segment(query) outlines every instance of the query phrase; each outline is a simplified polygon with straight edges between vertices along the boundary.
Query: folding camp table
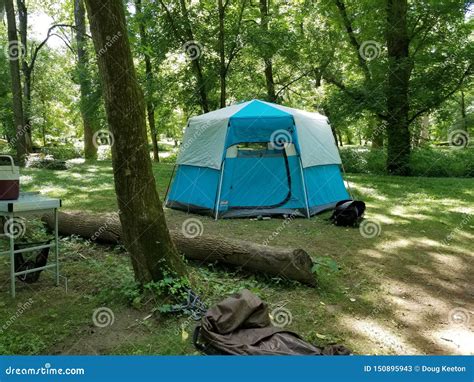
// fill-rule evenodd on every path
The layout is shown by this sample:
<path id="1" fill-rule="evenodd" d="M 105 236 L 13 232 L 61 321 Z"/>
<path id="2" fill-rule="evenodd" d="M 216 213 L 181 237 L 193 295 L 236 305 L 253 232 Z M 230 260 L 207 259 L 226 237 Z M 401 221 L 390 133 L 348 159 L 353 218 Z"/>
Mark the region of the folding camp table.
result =
<path id="1" fill-rule="evenodd" d="M 0 200 L 0 215 L 6 218 L 3 230 L 3 236 L 9 239 L 9 251 L 0 252 L 0 255 L 10 255 L 10 270 L 11 292 L 13 299 L 15 296 L 15 277 L 46 269 L 55 268 L 56 285 L 59 285 L 59 256 L 58 233 L 58 208 L 61 207 L 61 200 L 43 196 L 38 193 L 27 192 L 29 193 L 20 193 L 19 199 L 13 200 Z M 18 220 L 21 216 L 42 214 L 52 211 L 54 215 L 54 240 L 47 244 L 31 246 L 15 250 L 15 236 L 18 236 L 10 231 L 12 225 L 17 224 L 17 229 L 22 229 L 21 225 Z M 40 267 L 18 272 L 15 271 L 14 257 L 16 253 L 24 253 L 43 249 L 46 248 L 55 248 L 55 256 L 54 263 Z"/>

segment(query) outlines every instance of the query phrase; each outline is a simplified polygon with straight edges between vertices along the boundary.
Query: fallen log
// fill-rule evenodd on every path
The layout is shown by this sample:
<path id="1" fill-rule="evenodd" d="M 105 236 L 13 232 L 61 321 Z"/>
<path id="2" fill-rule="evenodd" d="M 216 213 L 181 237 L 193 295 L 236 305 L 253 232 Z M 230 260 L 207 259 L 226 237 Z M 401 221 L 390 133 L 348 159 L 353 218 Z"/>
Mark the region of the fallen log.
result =
<path id="1" fill-rule="evenodd" d="M 186 258 L 203 262 L 207 264 L 215 261 L 230 265 L 238 266 L 254 272 L 260 272 L 270 275 L 298 281 L 311 286 L 316 286 L 316 281 L 311 269 L 313 264 L 309 255 L 302 249 L 290 249 L 279 247 L 274 247 L 205 234 L 192 237 L 176 230 L 170 230 L 171 237 L 178 249 Z M 122 234 L 121 225 L 117 214 L 104 214 L 98 215 L 79 212 L 59 212 L 59 234 L 64 235 L 77 235 L 93 242 L 115 244 L 120 243 Z M 52 230 L 54 220 L 51 214 L 43 215 L 43 220 Z"/>

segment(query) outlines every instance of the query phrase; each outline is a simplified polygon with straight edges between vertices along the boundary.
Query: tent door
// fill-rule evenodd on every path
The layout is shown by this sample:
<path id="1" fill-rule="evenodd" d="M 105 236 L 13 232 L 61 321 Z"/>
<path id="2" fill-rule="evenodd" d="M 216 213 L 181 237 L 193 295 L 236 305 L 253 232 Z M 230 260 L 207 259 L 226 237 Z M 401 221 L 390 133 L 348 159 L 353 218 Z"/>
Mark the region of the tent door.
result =
<path id="1" fill-rule="evenodd" d="M 250 149 L 247 147 L 238 150 L 236 157 L 232 159 L 233 165 L 231 183 L 229 193 L 229 209 L 271 209 L 278 208 L 285 205 L 291 198 L 291 175 L 288 160 L 285 149 Z"/>

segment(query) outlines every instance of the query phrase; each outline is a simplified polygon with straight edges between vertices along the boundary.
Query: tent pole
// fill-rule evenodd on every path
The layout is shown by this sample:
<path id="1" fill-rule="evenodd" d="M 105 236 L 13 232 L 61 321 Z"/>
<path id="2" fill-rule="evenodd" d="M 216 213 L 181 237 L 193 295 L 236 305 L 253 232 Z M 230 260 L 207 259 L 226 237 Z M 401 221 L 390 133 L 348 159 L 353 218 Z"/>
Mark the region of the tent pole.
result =
<path id="1" fill-rule="evenodd" d="M 306 209 L 307 213 L 307 217 L 308 219 L 311 217 L 309 208 L 307 191 L 306 186 L 303 169 L 301 158 L 302 157 L 299 157 L 300 167 L 301 176 L 302 180 L 303 188 L 305 199 Z"/>
<path id="2" fill-rule="evenodd" d="M 218 214 L 220 202 L 221 192 L 222 185 L 223 179 L 224 170 L 225 166 L 225 158 L 222 163 L 221 169 L 221 173 L 219 183 L 218 195 L 216 203 L 215 212 L 215 220 L 218 220 Z"/>
<path id="3" fill-rule="evenodd" d="M 352 198 L 354 201 L 354 199 L 351 186 L 350 187 L 350 182 L 347 180 L 346 179 L 348 187 L 350 196 L 351 196 L 351 200 Z M 347 175 L 343 164 L 341 159 L 341 166 L 343 171 L 344 177 L 345 178 L 347 179 Z"/>
<path id="4" fill-rule="evenodd" d="M 177 164 L 176 162 L 173 167 L 172 173 L 169 181 L 165 195 L 164 202 L 165 207 L 168 201 L 168 195 L 171 183 L 172 182 L 175 171 Z"/>

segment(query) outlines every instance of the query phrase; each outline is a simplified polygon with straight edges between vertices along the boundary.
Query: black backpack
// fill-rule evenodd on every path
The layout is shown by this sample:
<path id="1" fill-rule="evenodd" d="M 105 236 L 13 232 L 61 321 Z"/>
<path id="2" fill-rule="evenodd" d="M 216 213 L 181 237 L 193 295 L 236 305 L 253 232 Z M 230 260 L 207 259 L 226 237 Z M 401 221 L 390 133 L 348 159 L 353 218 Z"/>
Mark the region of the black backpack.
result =
<path id="1" fill-rule="evenodd" d="M 351 200 L 343 200 L 338 202 L 335 207 L 330 219 L 336 226 L 349 226 L 353 227 L 357 226 L 362 219 L 365 209 L 365 204 L 363 201 Z"/>

